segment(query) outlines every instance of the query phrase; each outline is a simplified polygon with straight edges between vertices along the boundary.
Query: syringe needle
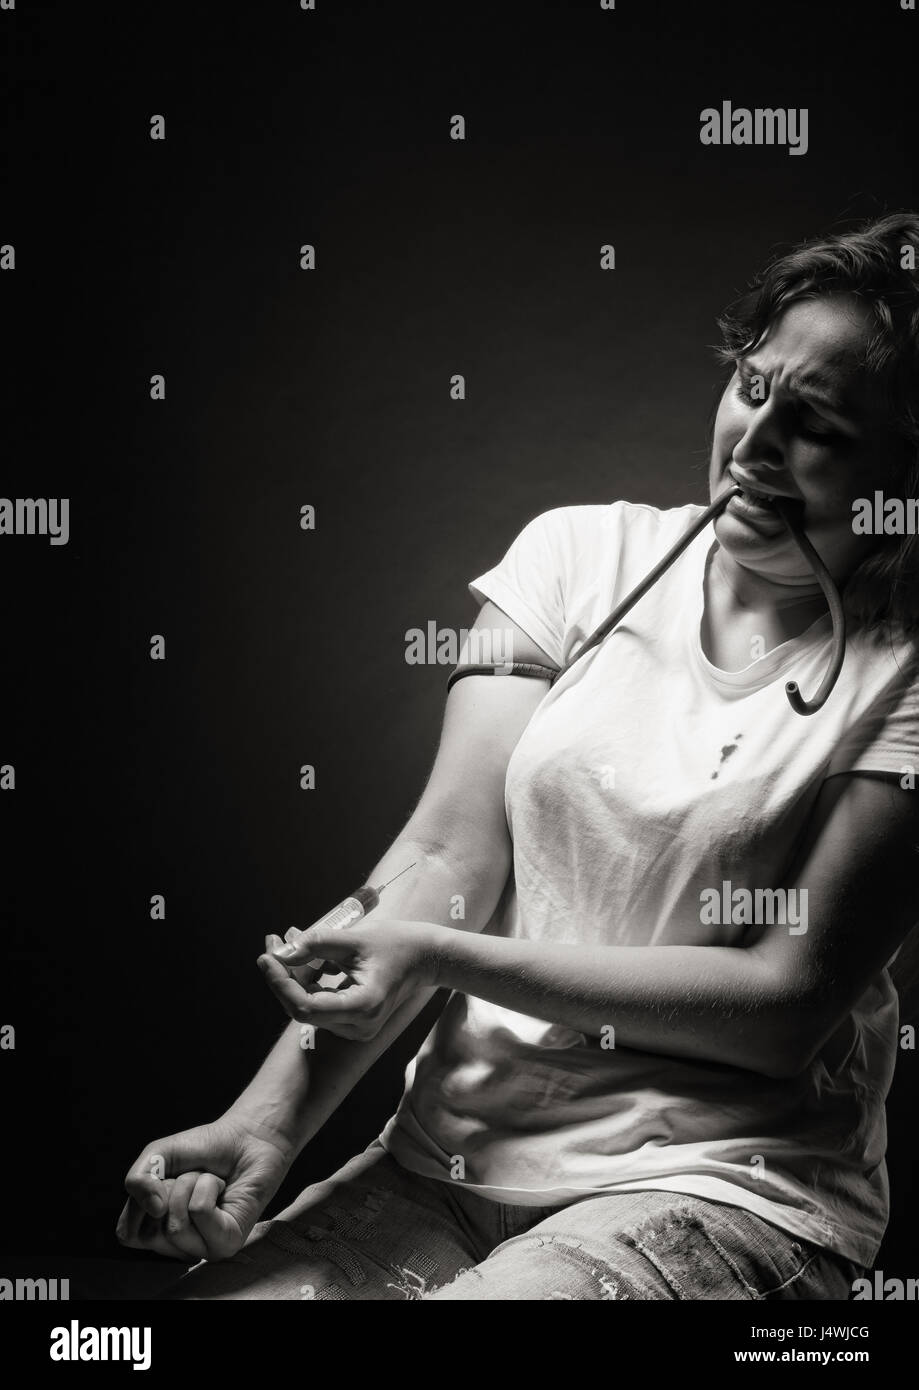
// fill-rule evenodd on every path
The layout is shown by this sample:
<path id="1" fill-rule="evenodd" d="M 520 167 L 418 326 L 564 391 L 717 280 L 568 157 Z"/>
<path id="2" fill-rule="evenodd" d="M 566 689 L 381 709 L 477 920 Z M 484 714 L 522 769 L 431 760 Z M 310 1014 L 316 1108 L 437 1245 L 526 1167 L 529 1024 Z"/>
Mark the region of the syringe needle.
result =
<path id="1" fill-rule="evenodd" d="M 405 867 L 389 880 L 380 886 L 375 892 L 380 893 L 387 887 L 411 868 L 418 862 L 414 861 Z"/>

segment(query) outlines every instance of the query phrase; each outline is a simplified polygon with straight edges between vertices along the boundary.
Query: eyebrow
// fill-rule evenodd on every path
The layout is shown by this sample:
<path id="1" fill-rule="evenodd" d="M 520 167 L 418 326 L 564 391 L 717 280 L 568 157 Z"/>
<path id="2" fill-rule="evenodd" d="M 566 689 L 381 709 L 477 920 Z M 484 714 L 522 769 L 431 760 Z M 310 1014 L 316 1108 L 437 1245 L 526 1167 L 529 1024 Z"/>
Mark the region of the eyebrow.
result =
<path id="1" fill-rule="evenodd" d="M 791 373 L 785 383 L 787 388 L 808 404 L 814 404 L 845 420 L 852 420 L 848 405 L 833 387 L 832 379 L 826 373 L 816 371 L 796 371 Z M 749 371 L 753 369 L 749 358 L 740 357 L 737 364 L 739 369 Z"/>

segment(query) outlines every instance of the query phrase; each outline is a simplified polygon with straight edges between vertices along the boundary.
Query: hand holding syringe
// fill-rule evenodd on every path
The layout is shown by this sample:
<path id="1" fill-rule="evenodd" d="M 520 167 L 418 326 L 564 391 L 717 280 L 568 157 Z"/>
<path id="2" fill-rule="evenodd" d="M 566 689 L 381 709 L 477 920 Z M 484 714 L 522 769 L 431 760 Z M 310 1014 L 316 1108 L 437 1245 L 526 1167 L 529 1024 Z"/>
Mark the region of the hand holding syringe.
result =
<path id="1" fill-rule="evenodd" d="M 303 932 L 292 927 L 285 938 L 289 944 L 296 944 L 305 931 L 317 927 L 339 930 L 352 925 L 378 905 L 382 891 L 418 862 L 414 861 L 378 888 L 366 884 L 358 888 Z M 341 975 L 341 969 L 320 959 L 312 959 L 304 964 L 287 970 L 304 988 L 314 984 L 325 974 Z M 266 949 L 275 956 L 279 947 L 269 945 L 270 937 L 266 942 Z"/>

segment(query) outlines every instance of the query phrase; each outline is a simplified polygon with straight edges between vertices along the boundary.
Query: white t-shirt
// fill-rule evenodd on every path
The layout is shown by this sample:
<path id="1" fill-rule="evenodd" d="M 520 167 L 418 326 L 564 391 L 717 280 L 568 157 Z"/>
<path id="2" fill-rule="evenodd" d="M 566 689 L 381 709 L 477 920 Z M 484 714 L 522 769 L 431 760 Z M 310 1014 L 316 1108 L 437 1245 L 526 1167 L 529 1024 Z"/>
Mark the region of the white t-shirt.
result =
<path id="1" fill-rule="evenodd" d="M 513 875 L 486 932 L 535 940 L 616 945 L 739 945 L 748 929 L 732 920 L 703 923 L 703 890 L 780 888 L 800 832 L 825 778 L 848 770 L 919 771 L 919 685 L 906 668 L 913 649 L 862 635 L 851 638 L 839 681 L 821 712 L 805 718 L 790 710 L 783 683 L 794 677 L 806 698 L 818 688 L 829 654 L 829 616 L 736 673 L 721 671 L 704 656 L 699 637 L 705 568 L 715 540 L 707 527 L 613 633 L 547 690 L 512 755 L 506 776 L 506 811 L 514 847 Z M 401 1165 L 433 1178 L 457 1178 L 482 1196 L 523 1205 L 561 1205 L 591 1192 L 662 1189 L 742 1206 L 780 1227 L 868 1266 L 875 1258 L 888 1216 L 884 1103 L 896 1057 L 898 1012 L 895 992 L 886 969 L 865 991 L 852 1013 L 803 1075 L 778 1081 L 722 1061 L 685 1060 L 618 1046 L 456 992 L 406 1072 L 406 1093 L 380 1138 Z M 478 598 L 492 600 L 561 666 L 703 510 L 696 505 L 667 510 L 619 502 L 552 509 L 527 524 L 499 565 L 469 585 Z"/>

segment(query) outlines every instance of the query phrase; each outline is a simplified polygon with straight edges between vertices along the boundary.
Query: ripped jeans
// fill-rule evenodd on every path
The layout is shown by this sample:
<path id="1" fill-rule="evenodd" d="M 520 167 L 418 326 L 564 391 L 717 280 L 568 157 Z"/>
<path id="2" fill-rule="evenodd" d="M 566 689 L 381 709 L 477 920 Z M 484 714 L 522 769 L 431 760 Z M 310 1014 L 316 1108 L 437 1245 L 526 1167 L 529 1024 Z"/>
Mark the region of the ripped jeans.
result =
<path id="1" fill-rule="evenodd" d="M 160 1297 L 170 1300 L 638 1300 L 848 1299 L 853 1279 L 865 1272 L 852 1262 L 787 1233 L 742 1208 L 664 1191 L 592 1194 L 559 1208 L 503 1204 L 463 1189 L 462 1182 L 429 1179 L 402 1168 L 377 1140 L 325 1181 L 311 1185 L 276 1218 L 256 1224 L 244 1248 L 230 1260 L 195 1265 Z"/>

